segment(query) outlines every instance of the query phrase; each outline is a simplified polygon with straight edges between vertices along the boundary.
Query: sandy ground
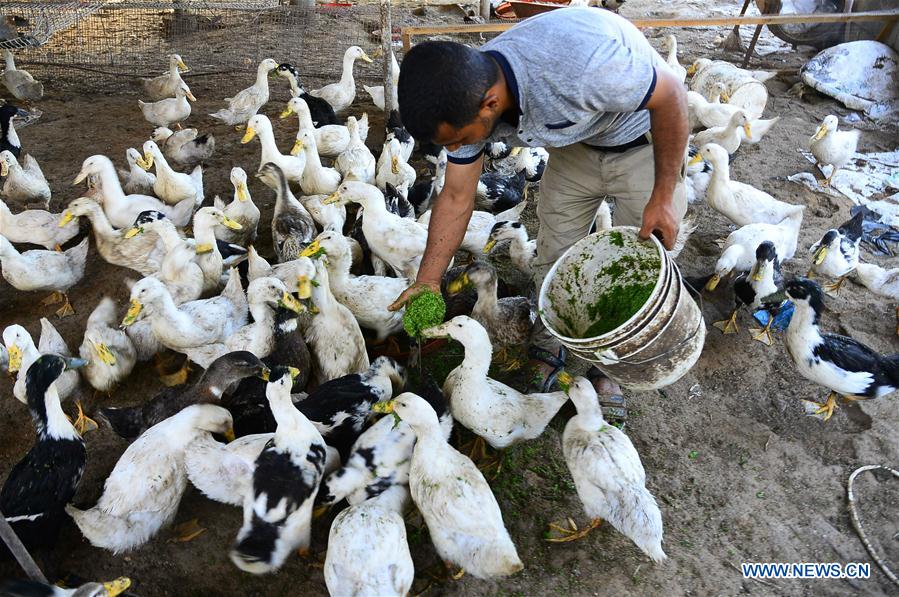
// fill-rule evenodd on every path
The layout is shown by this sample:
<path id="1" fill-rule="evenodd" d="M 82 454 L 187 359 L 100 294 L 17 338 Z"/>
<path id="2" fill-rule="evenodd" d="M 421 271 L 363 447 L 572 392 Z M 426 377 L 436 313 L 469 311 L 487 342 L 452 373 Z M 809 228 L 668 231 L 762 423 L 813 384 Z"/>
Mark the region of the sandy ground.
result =
<path id="1" fill-rule="evenodd" d="M 481 595 L 616 594 L 731 595 L 742 593 L 792 595 L 896 594 L 896 589 L 875 566 L 867 581 L 744 580 L 739 571 L 740 562 L 857 562 L 870 560 L 850 524 L 845 497 L 846 478 L 858 465 L 897 462 L 899 412 L 895 395 L 839 410 L 827 425 L 805 415 L 799 399 L 824 397 L 823 390 L 797 376 L 779 336 L 771 349 L 749 339 L 745 314 L 739 336 L 724 336 L 709 325 L 729 313 L 731 296 L 724 290 L 705 299 L 704 314 L 709 327 L 704 354 L 694 369 L 676 384 L 657 392 L 627 393 L 631 414 L 627 429 L 646 467 L 649 487 L 660 503 L 665 523 L 666 563 L 654 565 L 616 531 L 605 525 L 580 542 L 557 545 L 543 540 L 547 523 L 567 516 L 586 522 L 560 451 L 561 430 L 573 410 L 567 405 L 540 439 L 508 450 L 503 471 L 491 482 L 526 570 L 502 582 L 432 580 L 440 565 L 420 519 L 409 516 L 409 537 L 417 568 L 416 593 L 426 588 L 433 594 Z M 238 595 L 325 594 L 321 568 L 331 514 L 314 524 L 314 561 L 292 557 L 278 574 L 260 579 L 237 571 L 226 556 L 241 521 L 240 510 L 212 502 L 189 488 L 175 522 L 197 518 L 206 531 L 189 543 L 173 542 L 170 528 L 142 548 L 120 557 L 90 546 L 72 524 L 65 528 L 55 552 L 43 561 L 60 572 L 72 572 L 88 579 L 133 578 L 132 592 L 143 595 Z M 767 38 L 762 66 L 786 71 L 767 85 L 771 95 L 766 114 L 782 116 L 781 124 L 759 145 L 740 150 L 732 167 L 732 178 L 758 186 L 786 201 L 807 205 L 798 255 L 784 267 L 789 274 L 804 273 L 808 266 L 807 248 L 829 228 L 848 218 L 850 203 L 811 192 L 785 178 L 810 166 L 797 151 L 826 113 L 847 114 L 844 107 L 811 92 L 801 99 L 786 93 L 797 79 L 796 68 L 811 54 L 806 48 L 796 52 Z M 150 132 L 130 95 L 52 97 L 40 104 L 44 118 L 20 133 L 26 149 L 38 158 L 52 186 L 54 212 L 80 194 L 70 184 L 85 157 L 101 152 L 121 163 L 125 148 L 140 145 Z M 40 297 L 0 284 L 0 327 L 18 322 L 36 334 L 41 316 L 50 317 L 75 351 L 88 315 L 103 294 L 112 295 L 124 312 L 128 296 L 122 280 L 134 273 L 105 264 L 92 248 L 86 277 L 70 295 L 78 315 L 58 322 L 48 307 L 35 306 Z M 898 351 L 893 304 L 850 282 L 829 304 L 823 327 L 854 337 L 885 353 Z M 899 497 L 894 480 L 870 474 L 856 484 L 863 519 L 873 542 L 895 568 L 899 562 Z M 204 117 L 220 104 L 200 87 L 192 89 L 200 99 L 190 124 L 217 135 L 217 153 L 206 173 L 206 197 L 231 193 L 227 174 L 234 164 L 254 171 L 258 158 L 258 144 L 239 145 L 239 134 Z M 33 429 L 25 410 L 12 397 L 12 382 L 0 380 L 0 474 L 4 477 L 33 441 Z M 732 230 L 724 218 L 701 203 L 690 208 L 700 225 L 678 262 L 687 276 L 710 272 L 719 250 L 714 242 Z M 101 494 L 103 481 L 127 444 L 105 428 L 87 436 L 88 466 L 75 500 L 79 506 L 91 506 Z M 87 397 L 90 406 L 136 404 L 162 388 L 149 367 L 143 367 L 109 397 Z M 693 29 L 678 32 L 684 65 L 701 56 L 735 58 L 711 47 L 714 31 Z M 863 119 L 860 151 L 895 150 L 896 130 L 882 130 Z M 273 205 L 273 194 L 251 177 L 249 187 L 267 222 Z M 688 9 L 659 3 L 628 8 L 627 14 L 667 14 Z M 289 146 L 295 123 L 275 125 L 281 147 Z M 272 255 L 268 226 L 262 225 L 258 245 L 263 254 Z M 20 574 L 12 565 L 2 566 L 0 578 Z M 734 5 L 720 2 L 714 11 L 734 14 Z M 891 260 L 864 253 L 864 259 L 885 265 Z M 264 111 L 275 118 L 282 105 L 273 102 Z M 648 32 L 657 48 L 665 31 Z"/>

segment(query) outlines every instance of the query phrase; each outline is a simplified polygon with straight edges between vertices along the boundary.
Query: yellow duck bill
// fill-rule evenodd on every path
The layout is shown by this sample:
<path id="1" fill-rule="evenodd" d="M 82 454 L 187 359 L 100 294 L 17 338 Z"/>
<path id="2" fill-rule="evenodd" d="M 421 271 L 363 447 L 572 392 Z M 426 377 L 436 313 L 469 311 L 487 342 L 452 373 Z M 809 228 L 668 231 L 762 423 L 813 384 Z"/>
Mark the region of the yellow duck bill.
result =
<path id="1" fill-rule="evenodd" d="M 485 245 L 483 249 L 483 253 L 485 254 L 489 254 L 496 245 L 498 240 L 494 239 L 489 239 L 487 243 Z"/>
<path id="2" fill-rule="evenodd" d="M 386 401 L 382 401 L 375 403 L 372 407 L 372 411 L 376 413 L 383 414 L 387 414 L 394 413 L 395 401 L 393 400 L 388 400 Z"/>
<path id="3" fill-rule="evenodd" d="M 15 343 L 8 348 L 9 357 L 8 358 L 8 373 L 16 373 L 21 369 L 23 356 L 22 352 Z"/>
<path id="4" fill-rule="evenodd" d="M 247 125 L 246 131 L 244 135 L 241 140 L 241 144 L 245 144 L 250 142 L 256 135 L 256 131 L 251 127 Z"/>
<path id="5" fill-rule="evenodd" d="M 121 326 L 126 327 L 132 325 L 136 321 L 142 310 L 143 306 L 137 299 L 132 299 L 128 310 L 125 317 L 122 321 Z"/>

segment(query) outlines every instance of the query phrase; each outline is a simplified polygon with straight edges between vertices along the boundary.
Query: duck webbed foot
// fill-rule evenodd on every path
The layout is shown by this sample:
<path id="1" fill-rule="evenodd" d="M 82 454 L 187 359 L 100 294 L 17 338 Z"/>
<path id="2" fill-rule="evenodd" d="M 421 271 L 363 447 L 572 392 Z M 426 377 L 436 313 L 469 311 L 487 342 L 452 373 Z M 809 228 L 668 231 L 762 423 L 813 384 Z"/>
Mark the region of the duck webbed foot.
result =
<path id="1" fill-rule="evenodd" d="M 828 421 L 832 416 L 834 411 L 838 406 L 836 400 L 837 395 L 836 392 L 831 392 L 825 402 L 821 403 L 814 401 L 803 400 L 807 414 L 823 420 L 824 421 Z"/>
<path id="2" fill-rule="evenodd" d="M 581 539 L 585 537 L 593 530 L 597 528 L 601 525 L 601 519 L 597 518 L 591 520 L 589 524 L 580 530 L 573 519 L 569 517 L 566 521 L 560 523 L 550 522 L 549 527 L 547 541 L 559 543 L 564 542 L 569 542 Z"/>
<path id="3" fill-rule="evenodd" d="M 749 328 L 753 339 L 766 345 L 770 347 L 773 343 L 773 336 L 770 329 L 775 317 L 771 315 L 768 322 L 764 328 Z"/>
<path id="4" fill-rule="evenodd" d="M 724 320 L 712 323 L 717 328 L 724 334 L 735 334 L 739 332 L 739 328 L 737 322 L 737 310 L 734 310 L 729 319 Z"/>

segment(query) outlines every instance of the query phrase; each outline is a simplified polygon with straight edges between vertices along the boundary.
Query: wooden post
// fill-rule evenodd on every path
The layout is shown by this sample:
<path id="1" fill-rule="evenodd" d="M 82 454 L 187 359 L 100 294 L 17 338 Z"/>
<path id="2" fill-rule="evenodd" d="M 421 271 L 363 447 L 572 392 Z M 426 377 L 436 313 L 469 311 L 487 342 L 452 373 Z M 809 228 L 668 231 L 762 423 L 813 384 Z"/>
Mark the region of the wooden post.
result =
<path id="1" fill-rule="evenodd" d="M 382 37 L 382 45 L 384 65 L 383 76 L 384 86 L 385 112 L 388 116 L 393 110 L 397 109 L 397 99 L 393 82 L 393 64 L 392 55 L 393 51 L 392 40 L 392 21 L 391 0 L 380 0 L 381 25 Z"/>
<path id="2" fill-rule="evenodd" d="M 481 0 L 480 5 L 480 15 L 484 20 L 485 22 L 490 20 L 491 14 L 491 4 L 490 0 Z"/>
<path id="3" fill-rule="evenodd" d="M 47 580 L 28 552 L 26 548 L 0 511 L 0 536 L 21 567 L 31 580 L 47 583 Z"/>

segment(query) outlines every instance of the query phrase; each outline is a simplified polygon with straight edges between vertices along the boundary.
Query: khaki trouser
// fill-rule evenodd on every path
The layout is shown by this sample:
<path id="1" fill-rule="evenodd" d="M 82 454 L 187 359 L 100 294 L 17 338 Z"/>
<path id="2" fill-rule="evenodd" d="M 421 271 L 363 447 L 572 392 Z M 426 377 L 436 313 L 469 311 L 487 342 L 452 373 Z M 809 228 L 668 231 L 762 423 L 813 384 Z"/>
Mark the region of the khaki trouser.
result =
<path id="1" fill-rule="evenodd" d="M 641 226 L 643 211 L 654 187 L 654 161 L 652 145 L 646 145 L 621 153 L 602 152 L 581 143 L 565 147 L 549 149 L 549 160 L 540 184 L 540 197 L 537 207 L 539 226 L 537 241 L 537 255 L 534 266 L 534 282 L 537 294 L 546 275 L 553 264 L 569 247 L 587 235 L 593 223 L 598 206 L 605 197 L 615 198 L 614 225 Z M 538 317 L 531 343 L 556 353 L 559 345 L 542 326 L 542 322 Z M 686 212 L 687 203 L 682 170 L 673 197 L 675 211 L 681 220 Z"/>

